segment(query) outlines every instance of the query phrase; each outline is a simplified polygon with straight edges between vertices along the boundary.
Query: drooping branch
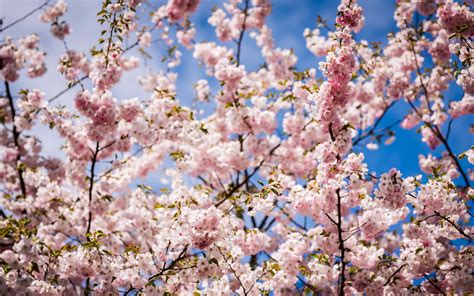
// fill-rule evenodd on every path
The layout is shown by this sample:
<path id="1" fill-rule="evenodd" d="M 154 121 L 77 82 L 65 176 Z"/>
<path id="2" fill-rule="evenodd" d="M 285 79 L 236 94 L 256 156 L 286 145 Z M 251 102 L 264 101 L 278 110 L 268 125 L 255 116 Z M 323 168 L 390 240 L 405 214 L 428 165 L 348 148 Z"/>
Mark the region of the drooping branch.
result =
<path id="1" fill-rule="evenodd" d="M 88 78 L 88 76 L 84 76 L 75 81 L 66 88 L 61 91 L 49 99 L 48 98 L 48 103 L 50 103 L 54 101 L 74 87 L 79 84 L 87 78 Z"/>

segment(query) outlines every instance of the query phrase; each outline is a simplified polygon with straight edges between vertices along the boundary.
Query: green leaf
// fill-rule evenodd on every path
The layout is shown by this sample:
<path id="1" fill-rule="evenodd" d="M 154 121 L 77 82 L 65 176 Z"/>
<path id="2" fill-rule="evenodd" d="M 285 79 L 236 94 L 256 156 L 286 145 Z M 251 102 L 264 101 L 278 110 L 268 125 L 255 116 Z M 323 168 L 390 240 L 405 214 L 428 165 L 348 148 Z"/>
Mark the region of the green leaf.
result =
<path id="1" fill-rule="evenodd" d="M 35 272 L 39 272 L 39 267 L 37 263 L 33 261 L 30 264 L 29 272 L 31 273 Z"/>
<path id="2" fill-rule="evenodd" d="M 202 122 L 200 128 L 200 129 L 203 133 L 207 134 L 210 132 L 208 130 Z"/>
<path id="3" fill-rule="evenodd" d="M 27 89 L 21 89 L 19 92 L 20 95 L 27 95 L 29 92 L 29 90 Z"/>
<path id="4" fill-rule="evenodd" d="M 212 258 L 208 260 L 209 264 L 217 264 L 215 265 L 219 266 L 219 263 L 217 259 L 216 258 Z"/>
<path id="5" fill-rule="evenodd" d="M 3 264 L 2 267 L 3 270 L 5 275 L 9 273 L 12 269 L 13 268 L 6 264 Z"/>
<path id="6" fill-rule="evenodd" d="M 110 195 L 103 195 L 101 198 L 109 202 L 113 201 L 113 197 Z"/>
<path id="7" fill-rule="evenodd" d="M 125 253 L 129 253 L 131 252 L 135 254 L 138 254 L 140 250 L 140 247 L 137 245 L 132 244 L 127 246 L 126 247 L 124 251 Z"/>
<path id="8" fill-rule="evenodd" d="M 184 156 L 184 152 L 180 151 L 175 151 L 170 153 L 170 157 L 175 161 L 177 161 L 183 159 L 185 155 Z"/>

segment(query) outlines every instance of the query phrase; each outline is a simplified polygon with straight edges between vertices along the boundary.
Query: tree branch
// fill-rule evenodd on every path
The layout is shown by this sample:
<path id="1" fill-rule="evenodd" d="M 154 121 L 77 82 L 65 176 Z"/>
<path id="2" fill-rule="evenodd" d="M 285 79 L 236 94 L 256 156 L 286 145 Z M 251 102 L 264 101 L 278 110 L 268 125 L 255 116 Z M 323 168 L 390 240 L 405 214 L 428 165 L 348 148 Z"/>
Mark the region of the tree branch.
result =
<path id="1" fill-rule="evenodd" d="M 17 150 L 17 154 L 15 164 L 16 162 L 16 167 L 18 174 L 20 186 L 21 193 L 24 198 L 27 194 L 26 189 L 26 185 L 24 179 L 23 173 L 24 171 L 22 166 L 20 162 L 21 156 L 21 147 L 19 141 L 20 133 L 17 129 L 15 122 L 16 113 L 14 104 L 13 97 L 10 90 L 9 83 L 5 81 L 6 94 L 8 98 L 12 120 L 12 132 L 13 136 L 14 144 Z"/>
<path id="2" fill-rule="evenodd" d="M 425 273 L 424 276 L 432 286 L 436 288 L 436 290 L 438 290 L 442 295 L 446 295 L 446 293 L 442 291 L 440 287 L 433 282 Z"/>
<path id="3" fill-rule="evenodd" d="M 42 4 L 31 11 L 22 17 L 5 26 L 0 28 L 0 33 L 1 33 L 18 23 L 24 20 L 36 12 L 40 10 L 44 7 L 49 3 L 49 0 L 47 0 Z"/>
<path id="4" fill-rule="evenodd" d="M 464 232 L 462 228 L 458 226 L 458 225 L 436 211 L 433 212 L 442 219 L 444 220 L 453 226 L 459 233 L 465 237 L 470 240 L 472 240 L 472 239 L 469 235 Z"/>
<path id="5" fill-rule="evenodd" d="M 404 264 L 400 266 L 387 280 L 384 284 L 384 286 L 391 284 L 392 277 L 393 279 L 394 277 L 394 276 L 402 270 L 407 264 Z"/>
<path id="6" fill-rule="evenodd" d="M 92 219 L 92 215 L 91 206 L 93 190 L 95 174 L 95 167 L 97 160 L 97 156 L 100 150 L 99 143 L 97 141 L 95 150 L 92 156 L 92 160 L 90 172 L 89 183 L 88 195 L 89 197 L 89 211 L 87 229 L 86 234 L 91 232 L 90 231 Z"/>
<path id="7" fill-rule="evenodd" d="M 219 252 L 222 256 L 224 260 L 238 281 L 243 290 L 244 294 L 245 295 L 249 295 L 247 294 L 251 291 L 246 291 L 246 290 L 242 282 L 236 272 L 228 261 L 223 253 L 219 247 L 215 244 L 214 245 L 218 250 Z"/>
<path id="8" fill-rule="evenodd" d="M 246 21 L 248 16 L 249 0 L 245 0 L 244 15 L 244 17 L 241 31 L 240 32 L 239 38 L 237 42 L 237 66 L 241 65 L 240 64 L 241 47 L 243 39 L 246 29 Z"/>
<path id="9" fill-rule="evenodd" d="M 219 207 L 222 204 L 235 193 L 239 189 L 249 181 L 251 177 L 253 177 L 258 171 L 264 163 L 265 159 L 262 159 L 258 166 L 254 168 L 254 170 L 244 178 L 242 182 L 239 183 L 235 186 L 227 193 L 226 193 L 225 197 L 216 204 L 215 207 Z M 269 155 L 273 155 L 273 152 L 282 144 L 278 144 L 273 148 L 271 149 Z"/>
<path id="10" fill-rule="evenodd" d="M 376 121 L 372 128 L 366 133 L 357 138 L 353 143 L 353 146 L 357 145 L 359 142 L 371 135 L 373 135 L 375 130 L 380 123 L 381 121 L 388 111 L 397 101 L 395 101 L 393 102 L 385 108 L 382 114 Z"/>
<path id="11" fill-rule="evenodd" d="M 345 258 L 345 251 L 344 240 L 342 234 L 343 233 L 342 226 L 342 221 L 341 198 L 340 191 L 339 187 L 336 191 L 337 197 L 337 212 L 338 216 L 337 225 L 338 234 L 339 246 L 340 253 L 341 267 L 341 271 L 339 277 L 339 296 L 344 296 L 345 278 L 345 269 L 346 265 Z"/>

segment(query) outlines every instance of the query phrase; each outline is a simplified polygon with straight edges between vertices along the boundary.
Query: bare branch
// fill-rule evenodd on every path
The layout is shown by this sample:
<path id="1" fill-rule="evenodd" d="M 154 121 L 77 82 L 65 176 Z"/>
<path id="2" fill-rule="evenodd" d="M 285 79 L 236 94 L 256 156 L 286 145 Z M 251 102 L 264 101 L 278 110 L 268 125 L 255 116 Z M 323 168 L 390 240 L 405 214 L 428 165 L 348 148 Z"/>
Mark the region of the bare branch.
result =
<path id="1" fill-rule="evenodd" d="M 47 0 L 42 4 L 31 11 L 22 17 L 5 26 L 0 28 L 0 33 L 2 33 L 6 30 L 10 28 L 20 22 L 24 20 L 33 14 L 40 10 L 44 7 L 49 3 L 49 0 Z"/>

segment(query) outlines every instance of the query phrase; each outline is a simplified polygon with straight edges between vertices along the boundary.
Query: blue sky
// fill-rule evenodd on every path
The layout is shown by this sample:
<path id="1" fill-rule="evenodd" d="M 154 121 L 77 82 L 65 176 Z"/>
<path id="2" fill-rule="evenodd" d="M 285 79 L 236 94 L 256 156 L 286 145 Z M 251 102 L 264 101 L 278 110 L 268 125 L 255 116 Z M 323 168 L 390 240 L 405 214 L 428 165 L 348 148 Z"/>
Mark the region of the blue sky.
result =
<path id="1" fill-rule="evenodd" d="M 267 25 L 272 29 L 276 46 L 283 48 L 293 48 L 298 58 L 298 70 L 309 68 L 318 68 L 318 62 L 322 60 L 314 56 L 306 49 L 303 34 L 305 28 L 315 28 L 317 14 L 328 20 L 328 24 L 333 25 L 339 1 L 331 0 L 274 0 L 272 12 L 267 21 Z M 378 174 L 383 173 L 393 167 L 398 167 L 405 176 L 420 174 L 417 155 L 430 153 L 430 149 L 420 141 L 421 137 L 416 133 L 416 129 L 407 131 L 396 127 L 397 140 L 390 146 L 381 145 L 379 150 L 357 149 L 364 152 L 370 169 Z M 52 38 L 49 32 L 49 25 L 39 22 L 37 14 L 4 33 L 17 37 L 33 32 L 37 33 L 41 39 L 40 47 L 48 53 L 47 64 L 49 70 L 44 77 L 33 80 L 21 80 L 13 85 L 13 90 L 17 91 L 21 88 L 39 88 L 46 92 L 46 97 L 51 97 L 65 87 L 65 81 L 55 70 L 58 57 L 64 50 L 62 43 Z M 100 28 L 96 21 L 96 13 L 99 9 L 100 0 L 70 0 L 66 18 L 73 30 L 73 35 L 67 38 L 68 46 L 86 52 L 98 41 Z M 379 41 L 386 44 L 386 34 L 397 30 L 393 16 L 396 1 L 382 0 L 360 0 L 366 20 L 366 25 L 356 36 L 357 40 Z M 194 96 L 193 85 L 198 79 L 206 78 L 203 67 L 199 68 L 197 62 L 193 60 L 189 51 L 183 48 L 183 63 L 175 69 L 179 75 L 177 85 L 178 97 L 184 105 L 192 106 Z M 191 19 L 197 26 L 197 41 L 215 41 L 214 28 L 206 22 L 213 6 L 222 6 L 222 1 L 214 0 L 201 0 L 201 5 Z M 466 116 L 453 122 L 450 143 L 455 153 L 459 154 L 469 148 L 473 143 L 473 138 L 468 131 L 469 126 L 473 121 L 473 116 Z M 42 0 L 0 0 L 0 16 L 4 18 L 4 23 L 8 24 L 43 2 Z M 127 82 L 113 88 L 114 94 L 119 100 L 134 97 L 145 98 L 149 95 L 143 92 L 136 81 L 137 76 L 144 73 L 146 67 L 124 74 L 123 81 Z M 254 69 L 262 63 L 260 49 L 256 47 L 254 41 L 246 34 L 243 45 L 242 61 L 249 70 Z M 45 127 L 37 126 L 34 132 L 44 138 L 44 152 L 49 155 L 61 155 L 59 148 L 62 143 L 56 140 L 58 136 Z M 379 126 L 384 127 L 402 118 L 409 108 L 405 103 L 399 102 L 395 108 L 389 112 Z M 164 69 L 164 65 L 159 62 L 166 49 L 164 46 L 155 44 L 153 49 L 148 50 L 156 57 L 147 63 L 155 69 Z M 73 95 L 77 90 L 72 90 L 57 101 L 70 107 Z M 445 95 L 456 100 L 461 98 L 462 92 L 458 87 L 454 87 Z M 200 108 L 211 109 L 212 105 L 201 105 Z M 469 164 L 465 160 L 461 162 L 467 170 Z M 236 47 L 231 41 L 227 46 Z M 441 151 L 435 151 L 436 156 Z"/>

